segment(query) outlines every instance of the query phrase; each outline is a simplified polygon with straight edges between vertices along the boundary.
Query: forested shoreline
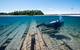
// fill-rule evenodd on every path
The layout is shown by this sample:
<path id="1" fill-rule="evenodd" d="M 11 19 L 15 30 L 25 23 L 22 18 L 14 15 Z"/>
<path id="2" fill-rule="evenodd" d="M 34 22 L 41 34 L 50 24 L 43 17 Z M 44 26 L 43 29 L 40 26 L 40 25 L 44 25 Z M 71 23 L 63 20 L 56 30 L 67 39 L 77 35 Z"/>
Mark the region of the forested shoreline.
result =
<path id="1" fill-rule="evenodd" d="M 0 15 L 44 15 L 44 13 L 40 10 L 25 10 L 23 11 L 16 11 L 7 13 L 1 12 L 0 11 Z"/>

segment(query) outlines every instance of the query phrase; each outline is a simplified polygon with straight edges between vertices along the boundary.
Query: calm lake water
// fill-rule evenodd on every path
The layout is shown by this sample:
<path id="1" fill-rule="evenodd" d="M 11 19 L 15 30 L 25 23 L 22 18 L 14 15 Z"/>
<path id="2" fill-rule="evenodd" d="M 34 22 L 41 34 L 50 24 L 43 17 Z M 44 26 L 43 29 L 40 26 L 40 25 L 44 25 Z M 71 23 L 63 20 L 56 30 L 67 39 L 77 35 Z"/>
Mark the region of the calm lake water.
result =
<path id="1" fill-rule="evenodd" d="M 22 22 L 22 23 L 26 22 L 24 23 L 28 22 L 28 25 L 32 19 L 33 20 L 37 21 L 38 24 L 43 23 L 49 23 L 51 21 L 55 20 L 59 18 L 59 16 L 10 16 L 12 17 L 8 16 L 4 16 L 6 17 L 0 16 L 0 31 L 3 25 L 5 28 L 7 24 L 7 27 L 9 25 L 17 22 L 18 21 Z M 75 17 L 71 16 L 63 16 L 64 20 L 64 27 L 63 25 L 60 31 L 62 33 L 69 34 L 73 34 L 75 36 L 73 37 L 77 37 L 80 38 L 80 17 L 73 16 Z"/>
<path id="2" fill-rule="evenodd" d="M 80 17 L 72 16 L 62 16 L 64 20 L 64 24 L 60 29 L 58 33 L 61 34 L 68 36 L 66 35 L 68 35 L 72 41 L 69 41 L 67 44 L 71 46 L 74 50 L 76 50 L 80 49 Z M 21 22 L 21 24 L 25 23 L 25 24 L 29 25 L 32 20 L 34 20 L 38 23 L 36 24 L 47 23 L 48 23 L 54 20 L 56 20 L 60 17 L 58 16 L 10 16 L 12 17 L 8 16 L 0 16 L 0 32 L 5 29 L 9 26 L 15 23 L 16 24 L 19 22 Z M 58 39 L 65 37 L 63 35 L 63 37 L 59 35 L 55 37 L 59 38 Z M 54 35 L 52 34 L 48 34 L 51 35 L 50 37 Z M 67 41 L 66 40 L 66 42 L 67 42 Z"/>

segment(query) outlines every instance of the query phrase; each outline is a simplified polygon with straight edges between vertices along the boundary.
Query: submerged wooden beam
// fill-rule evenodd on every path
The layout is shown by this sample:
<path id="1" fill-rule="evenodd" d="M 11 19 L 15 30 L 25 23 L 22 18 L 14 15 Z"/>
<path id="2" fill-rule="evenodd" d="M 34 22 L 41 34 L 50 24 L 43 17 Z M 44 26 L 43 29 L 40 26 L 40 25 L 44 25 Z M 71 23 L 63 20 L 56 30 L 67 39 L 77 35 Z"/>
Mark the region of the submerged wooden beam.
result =
<path id="1" fill-rule="evenodd" d="M 19 29 L 16 35 L 11 42 L 5 49 L 6 50 L 20 50 L 20 46 L 22 41 L 22 39 L 21 39 L 26 29 L 26 24 L 22 24 Z"/>
<path id="2" fill-rule="evenodd" d="M 0 49 L 0 50 L 4 49 L 2 50 L 71 50 L 71 49 L 66 43 L 61 40 L 55 39 L 50 37 L 49 35 L 45 34 L 47 32 L 43 32 L 42 33 L 41 28 L 38 28 L 36 27 L 37 25 L 36 21 L 32 21 L 30 25 L 30 27 L 29 27 L 25 24 L 18 25 L 21 23 L 16 24 L 12 26 L 10 26 L 11 29 L 8 28 L 9 30 L 5 32 L 5 33 L 0 36 L 0 40 L 1 44 L 0 42 L 0 47 L 2 47 L 2 49 Z M 27 26 L 29 29 L 26 30 Z"/>
<path id="3" fill-rule="evenodd" d="M 47 50 L 47 47 L 46 47 L 43 39 L 41 33 L 37 27 L 36 29 L 37 23 L 34 21 L 33 21 L 30 26 L 28 33 L 26 36 L 25 40 L 24 41 L 23 46 L 21 50 L 33 50 L 31 49 L 36 50 Z M 34 47 L 34 48 L 33 49 L 33 47 Z"/>
<path id="4" fill-rule="evenodd" d="M 16 30 L 17 27 L 19 26 L 19 23 L 18 24 L 14 24 L 10 26 L 10 27 L 5 29 L 6 32 L 4 32 L 4 30 L 1 32 L 3 34 L 0 36 L 0 48 L 2 44 L 8 39 L 8 37 L 14 30 Z M 8 30 L 7 29 L 8 29 Z M 6 30 L 7 30 L 7 31 Z"/>

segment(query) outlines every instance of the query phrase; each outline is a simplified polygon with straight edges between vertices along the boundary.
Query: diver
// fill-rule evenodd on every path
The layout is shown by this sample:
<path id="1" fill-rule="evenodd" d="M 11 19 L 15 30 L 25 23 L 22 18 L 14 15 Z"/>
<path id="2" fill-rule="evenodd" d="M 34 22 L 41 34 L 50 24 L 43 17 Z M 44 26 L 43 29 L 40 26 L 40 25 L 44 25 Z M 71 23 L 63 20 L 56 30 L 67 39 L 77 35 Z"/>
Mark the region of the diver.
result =
<path id="1" fill-rule="evenodd" d="M 58 20 L 49 22 L 48 24 L 43 23 L 38 25 L 37 26 L 37 27 L 44 26 L 48 28 L 50 28 L 50 27 L 55 29 L 55 30 L 59 28 L 63 25 L 64 21 L 62 16 L 60 16 Z"/>

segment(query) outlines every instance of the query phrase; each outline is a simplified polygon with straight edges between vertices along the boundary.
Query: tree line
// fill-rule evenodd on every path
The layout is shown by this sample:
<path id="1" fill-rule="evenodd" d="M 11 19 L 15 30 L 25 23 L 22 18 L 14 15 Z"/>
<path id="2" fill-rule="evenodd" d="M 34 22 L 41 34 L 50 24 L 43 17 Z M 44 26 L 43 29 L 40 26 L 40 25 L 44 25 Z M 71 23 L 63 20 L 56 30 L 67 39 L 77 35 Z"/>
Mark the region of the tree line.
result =
<path id="1" fill-rule="evenodd" d="M 40 10 L 26 10 L 22 11 L 17 11 L 6 13 L 0 13 L 0 15 L 44 15 L 44 13 Z"/>

